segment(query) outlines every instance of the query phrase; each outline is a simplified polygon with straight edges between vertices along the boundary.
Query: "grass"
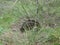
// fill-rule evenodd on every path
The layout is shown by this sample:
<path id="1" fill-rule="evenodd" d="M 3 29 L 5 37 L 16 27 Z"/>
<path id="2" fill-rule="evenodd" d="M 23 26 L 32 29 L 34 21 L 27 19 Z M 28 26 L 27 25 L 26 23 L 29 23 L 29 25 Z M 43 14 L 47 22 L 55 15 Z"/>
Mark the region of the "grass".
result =
<path id="1" fill-rule="evenodd" d="M 38 26 L 35 30 L 34 27 L 31 31 L 27 31 L 21 34 L 19 31 L 13 32 L 12 33 L 11 27 L 10 29 L 11 24 L 16 23 L 18 19 L 19 20 L 22 16 L 22 18 L 27 16 L 34 17 L 32 18 L 36 17 L 37 19 L 36 10 L 36 4 L 34 0 L 33 1 L 29 0 L 31 1 L 27 0 L 26 1 L 25 3 L 25 1 L 19 2 L 21 1 L 17 1 L 17 2 L 13 7 L 12 3 L 13 4 L 15 3 L 13 1 L 9 1 L 5 2 L 6 1 L 1 1 L 0 5 L 1 3 L 3 6 L 3 9 L 1 5 L 0 12 L 1 10 L 0 15 L 0 45 L 6 45 L 4 44 L 11 45 L 60 45 L 60 40 L 59 42 L 60 38 L 60 23 L 57 22 L 54 22 L 55 21 L 51 19 L 54 18 L 54 19 L 60 17 L 60 7 L 58 3 L 56 5 L 56 1 L 54 4 L 54 9 L 53 7 L 49 8 L 51 9 L 50 12 L 51 13 L 57 12 L 55 13 L 57 14 L 52 17 L 53 18 L 49 17 L 48 21 L 45 17 L 45 14 L 44 12 L 43 11 L 45 11 L 47 11 L 47 7 L 41 3 L 41 5 L 39 5 L 39 16 L 38 14 L 39 19 L 41 22 L 45 19 L 47 22 L 45 23 L 51 22 L 51 21 L 55 23 L 59 25 L 58 26 L 54 28 L 46 27 L 45 28 L 42 22 L 42 26 L 43 25 L 40 29 L 39 27 L 39 31 L 36 31 L 37 28 L 38 30 Z M 4 7 L 6 5 L 11 6 L 9 7 Z M 43 9 L 44 10 L 42 11 L 41 11 L 42 9 L 43 7 Z M 60 22 L 60 20 L 58 20 L 59 22 Z M 51 6 L 53 5 L 49 5 Z M 41 13 L 44 13 L 44 14 L 43 14 Z"/>

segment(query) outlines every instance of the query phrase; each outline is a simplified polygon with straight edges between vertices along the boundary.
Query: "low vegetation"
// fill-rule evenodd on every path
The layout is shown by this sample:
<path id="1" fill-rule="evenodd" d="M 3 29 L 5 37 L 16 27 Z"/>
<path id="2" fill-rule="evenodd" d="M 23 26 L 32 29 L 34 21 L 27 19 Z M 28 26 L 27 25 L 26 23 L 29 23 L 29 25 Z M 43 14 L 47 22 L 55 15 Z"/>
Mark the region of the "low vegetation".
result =
<path id="1" fill-rule="evenodd" d="M 60 45 L 60 0 L 38 0 L 38 5 L 36 1 L 37 0 L 0 0 L 0 45 Z M 29 22 L 28 20 L 31 19 L 29 20 L 33 19 L 34 22 L 32 24 L 32 21 Z M 38 26 L 35 26 L 35 21 L 36 21 Z M 22 34 L 21 30 L 23 28 L 24 29 Z M 38 14 L 37 12 L 38 9 Z M 31 25 L 33 24 L 33 26 Z"/>

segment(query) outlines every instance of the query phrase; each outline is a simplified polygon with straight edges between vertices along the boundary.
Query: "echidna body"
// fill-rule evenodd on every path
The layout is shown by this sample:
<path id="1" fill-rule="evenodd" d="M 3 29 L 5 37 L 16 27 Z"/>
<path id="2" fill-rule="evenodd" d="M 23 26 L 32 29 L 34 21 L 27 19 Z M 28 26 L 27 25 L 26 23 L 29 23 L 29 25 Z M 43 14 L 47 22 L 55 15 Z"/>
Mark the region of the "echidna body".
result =
<path id="1" fill-rule="evenodd" d="M 34 26 L 38 26 L 37 27 L 40 25 L 38 21 L 32 20 L 28 19 L 30 20 L 26 20 L 25 23 L 24 21 L 20 29 L 21 32 L 24 32 L 26 30 L 32 30 L 30 29 L 34 28 Z"/>

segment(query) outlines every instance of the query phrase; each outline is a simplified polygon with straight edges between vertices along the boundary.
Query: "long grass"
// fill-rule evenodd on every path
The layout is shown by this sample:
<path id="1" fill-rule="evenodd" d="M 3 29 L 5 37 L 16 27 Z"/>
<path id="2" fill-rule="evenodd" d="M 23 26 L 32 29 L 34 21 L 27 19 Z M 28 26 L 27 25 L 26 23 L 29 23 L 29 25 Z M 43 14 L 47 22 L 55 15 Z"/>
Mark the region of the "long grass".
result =
<path id="1" fill-rule="evenodd" d="M 53 1 L 55 0 L 51 1 L 53 0 L 50 1 L 51 3 L 52 4 L 48 3 L 50 4 L 49 13 L 50 14 L 52 15 L 49 15 L 45 14 L 49 12 L 47 12 L 48 10 L 48 8 L 46 4 L 44 3 L 46 0 L 45 1 L 41 0 L 39 0 L 39 7 L 38 5 L 39 9 L 38 12 L 39 10 L 38 16 L 36 14 L 36 7 L 37 9 L 36 5 L 36 1 L 34 0 L 21 0 L 11 1 L 3 0 L 1 1 L 0 2 L 1 2 L 0 5 L 1 5 L 0 8 L 0 45 L 60 45 L 60 17 L 59 19 L 60 15 L 60 7 L 59 3 L 60 1 L 59 0 Z M 38 28 L 33 28 L 33 29 L 29 31 L 24 31 L 26 32 L 22 33 L 18 30 L 14 32 L 13 32 L 11 28 L 10 28 L 12 24 L 17 22 L 22 16 L 22 18 L 27 16 L 32 17 L 35 19 L 36 18 L 37 19 L 38 18 L 40 23 L 41 23 L 42 27 L 40 28 L 36 27 Z M 54 28 L 45 26 L 47 25 L 45 24 L 49 24 L 49 23 L 53 24 L 52 23 L 56 24 L 56 27 Z M 37 30 L 39 31 L 36 31 Z"/>

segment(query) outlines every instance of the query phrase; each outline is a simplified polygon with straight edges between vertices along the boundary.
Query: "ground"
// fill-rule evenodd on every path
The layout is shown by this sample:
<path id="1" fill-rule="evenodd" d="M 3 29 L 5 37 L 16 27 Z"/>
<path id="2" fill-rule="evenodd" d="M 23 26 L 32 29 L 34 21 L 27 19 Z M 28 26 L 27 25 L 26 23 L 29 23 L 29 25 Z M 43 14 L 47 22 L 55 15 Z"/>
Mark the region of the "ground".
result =
<path id="1" fill-rule="evenodd" d="M 46 4 L 42 2 L 45 2 L 46 0 L 45 1 L 41 0 L 39 0 L 40 4 L 39 2 L 39 14 L 36 14 L 36 7 L 37 9 L 35 0 L 30 1 L 32 0 L 25 0 L 21 1 L 23 0 L 17 0 L 19 1 L 15 0 L 17 1 L 13 0 L 14 1 L 10 0 L 12 1 L 8 0 L 10 1 L 4 0 L 0 0 L 1 4 L 0 2 L 0 45 L 60 45 L 60 5 L 58 4 L 60 4 L 59 0 L 57 0 L 54 2 L 53 0 L 49 1 L 52 3 L 50 4 L 49 2 L 50 7 L 48 12 L 48 6 L 44 5 Z M 23 33 L 21 33 L 19 27 L 20 29 L 20 24 L 25 21 L 25 20 L 27 16 L 30 17 L 32 18 L 30 19 L 38 20 L 41 25 L 41 28 L 36 27 L 38 28 L 33 28 L 32 30 L 26 31 Z M 46 14 L 49 12 L 49 15 Z M 39 31 L 36 31 L 37 30 Z"/>

